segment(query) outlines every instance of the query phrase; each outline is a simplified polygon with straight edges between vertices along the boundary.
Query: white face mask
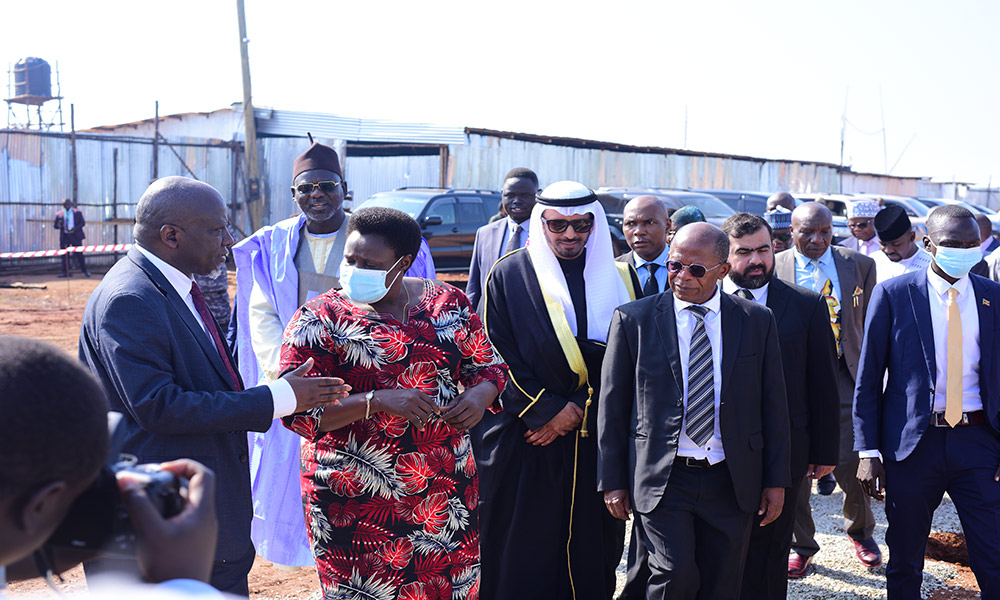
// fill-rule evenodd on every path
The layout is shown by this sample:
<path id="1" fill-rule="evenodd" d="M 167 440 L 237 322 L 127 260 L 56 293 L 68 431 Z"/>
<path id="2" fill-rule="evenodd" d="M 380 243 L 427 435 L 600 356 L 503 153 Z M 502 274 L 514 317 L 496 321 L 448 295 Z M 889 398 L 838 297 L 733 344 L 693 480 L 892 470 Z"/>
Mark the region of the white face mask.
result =
<path id="1" fill-rule="evenodd" d="M 387 285 L 385 281 L 388 274 L 402 260 L 401 256 L 388 270 L 360 269 L 342 262 L 340 269 L 340 282 L 342 286 L 342 292 L 353 301 L 370 304 L 382 300 L 392 286 L 402 273 L 400 273 Z"/>

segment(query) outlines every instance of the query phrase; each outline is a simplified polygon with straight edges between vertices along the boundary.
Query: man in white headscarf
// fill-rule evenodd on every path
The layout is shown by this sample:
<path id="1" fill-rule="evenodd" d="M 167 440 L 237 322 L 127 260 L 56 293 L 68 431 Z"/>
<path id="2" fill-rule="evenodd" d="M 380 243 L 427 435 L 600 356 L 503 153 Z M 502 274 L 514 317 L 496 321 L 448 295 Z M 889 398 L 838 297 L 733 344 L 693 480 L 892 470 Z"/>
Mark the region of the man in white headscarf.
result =
<path id="1" fill-rule="evenodd" d="M 503 412 L 485 417 L 476 442 L 480 481 L 481 595 L 482 599 L 611 599 L 615 586 L 615 570 L 623 549 L 624 524 L 608 515 L 596 485 L 596 415 L 600 370 L 611 316 L 616 307 L 632 300 L 639 285 L 633 270 L 625 263 L 615 263 L 606 216 L 593 191 L 576 182 L 563 181 L 552 184 L 539 193 L 532 213 L 527 246 L 499 259 L 486 281 L 485 322 L 491 341 L 510 367 L 511 381 L 502 394 Z"/>

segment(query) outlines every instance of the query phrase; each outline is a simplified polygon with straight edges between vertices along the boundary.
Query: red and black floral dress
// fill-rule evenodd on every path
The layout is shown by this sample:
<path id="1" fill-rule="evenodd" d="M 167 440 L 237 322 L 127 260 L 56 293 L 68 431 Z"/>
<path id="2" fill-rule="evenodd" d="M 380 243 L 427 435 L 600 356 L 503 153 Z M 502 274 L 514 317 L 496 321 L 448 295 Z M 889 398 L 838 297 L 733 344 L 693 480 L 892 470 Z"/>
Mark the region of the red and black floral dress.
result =
<path id="1" fill-rule="evenodd" d="M 307 507 L 309 535 L 325 598 L 395 600 L 477 598 L 479 585 L 478 477 L 468 434 L 433 416 L 422 432 L 414 429 L 406 419 L 380 413 L 331 432 L 318 432 L 322 408 L 285 418 L 285 425 L 306 439 L 302 453 L 302 488 Z M 458 382 L 467 388 L 486 380 L 503 390 L 508 371 L 486 336 L 486 332 L 465 295 L 450 285 L 425 279 L 423 298 L 409 310 L 406 324 L 391 316 L 358 309 L 333 289 L 302 306 L 287 327 L 281 355 L 282 372 L 295 368 L 312 356 L 318 375 L 342 377 L 353 388 L 352 393 L 384 389 L 420 389 L 445 407 L 458 395 Z"/>

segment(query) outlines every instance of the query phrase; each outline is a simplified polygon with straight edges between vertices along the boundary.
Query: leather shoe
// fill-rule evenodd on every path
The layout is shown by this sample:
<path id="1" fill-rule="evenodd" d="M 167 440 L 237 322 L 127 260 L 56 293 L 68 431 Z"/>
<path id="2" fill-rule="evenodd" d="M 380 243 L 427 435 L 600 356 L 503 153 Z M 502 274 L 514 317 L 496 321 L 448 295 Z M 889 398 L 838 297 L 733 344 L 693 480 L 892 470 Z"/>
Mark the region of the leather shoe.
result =
<path id="1" fill-rule="evenodd" d="M 812 561 L 813 557 L 802 555 L 794 551 L 789 553 L 787 575 L 789 579 L 797 579 L 805 576 L 808 568 Z"/>
<path id="2" fill-rule="evenodd" d="M 865 566 L 871 568 L 880 566 L 882 562 L 882 554 L 877 544 L 872 537 L 862 542 L 850 538 L 854 546 L 857 559 Z"/>
<path id="3" fill-rule="evenodd" d="M 828 474 L 819 479 L 817 486 L 817 492 L 821 495 L 827 496 L 832 494 L 836 486 L 836 480 L 832 474 Z"/>

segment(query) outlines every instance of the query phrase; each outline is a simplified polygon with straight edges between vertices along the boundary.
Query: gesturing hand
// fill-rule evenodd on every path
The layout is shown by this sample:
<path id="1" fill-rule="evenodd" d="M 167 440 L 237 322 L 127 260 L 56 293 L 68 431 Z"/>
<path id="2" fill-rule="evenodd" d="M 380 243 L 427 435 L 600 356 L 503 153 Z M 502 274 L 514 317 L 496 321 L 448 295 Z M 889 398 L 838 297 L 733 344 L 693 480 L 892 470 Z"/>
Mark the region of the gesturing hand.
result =
<path id="1" fill-rule="evenodd" d="M 388 389 L 376 391 L 372 401 L 372 412 L 383 412 L 409 420 L 413 426 L 422 431 L 431 414 L 440 414 L 441 412 L 434 399 L 425 393 L 415 389 Z"/>
<path id="2" fill-rule="evenodd" d="M 117 481 L 123 502 L 137 534 L 137 557 L 141 573 L 146 581 L 155 583 L 171 579 L 187 578 L 208 582 L 212 571 L 218 531 L 215 502 L 215 475 L 210 469 L 193 460 L 183 459 L 159 465 L 162 469 L 189 480 L 184 506 L 180 513 L 168 519 L 163 518 L 146 493 L 136 482 L 124 476 Z"/>
<path id="3" fill-rule="evenodd" d="M 295 413 L 305 412 L 315 408 L 320 408 L 338 404 L 340 399 L 344 398 L 350 393 L 351 385 L 346 385 L 342 379 L 333 377 L 304 377 L 312 368 L 315 360 L 310 357 L 302 365 L 284 375 L 283 379 L 290 384 L 295 395 L 296 403 Z"/>
<path id="4" fill-rule="evenodd" d="M 864 492 L 871 497 L 879 501 L 884 501 L 885 477 L 885 471 L 880 458 L 860 458 L 857 474 L 857 478 Z"/>
<path id="5" fill-rule="evenodd" d="M 629 494 L 626 490 L 611 490 L 604 492 L 604 499 L 605 505 L 610 514 L 617 519 L 628 521 L 631 510 Z"/>
<path id="6" fill-rule="evenodd" d="M 536 431 L 527 431 L 524 436 L 529 444 L 543 446 L 548 445 L 558 437 L 565 435 L 581 424 L 583 417 L 583 410 L 573 402 L 567 402 L 565 407 L 547 423 Z"/>

